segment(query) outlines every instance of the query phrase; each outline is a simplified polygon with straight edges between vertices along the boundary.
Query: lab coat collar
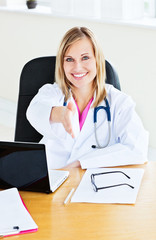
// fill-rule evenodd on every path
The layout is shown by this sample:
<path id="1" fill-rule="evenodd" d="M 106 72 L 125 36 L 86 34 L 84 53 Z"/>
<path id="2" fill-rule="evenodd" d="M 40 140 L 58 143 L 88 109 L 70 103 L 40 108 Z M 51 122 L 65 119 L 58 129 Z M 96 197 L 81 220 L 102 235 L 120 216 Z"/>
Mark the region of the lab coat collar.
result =
<path id="1" fill-rule="evenodd" d="M 93 108 L 92 107 L 95 101 L 96 97 L 96 92 L 95 90 L 93 100 L 91 106 L 92 110 Z M 101 103 L 97 106 L 104 106 L 105 105 L 104 100 L 104 98 L 102 102 L 101 100 Z"/>
<path id="2" fill-rule="evenodd" d="M 69 101 L 73 101 L 76 106 L 75 102 L 74 97 L 73 97 L 71 89 L 69 89 L 69 96 L 71 97 L 67 100 L 67 104 Z M 96 90 L 94 93 L 93 100 L 90 107 L 92 107 L 92 105 L 93 105 L 96 98 Z"/>

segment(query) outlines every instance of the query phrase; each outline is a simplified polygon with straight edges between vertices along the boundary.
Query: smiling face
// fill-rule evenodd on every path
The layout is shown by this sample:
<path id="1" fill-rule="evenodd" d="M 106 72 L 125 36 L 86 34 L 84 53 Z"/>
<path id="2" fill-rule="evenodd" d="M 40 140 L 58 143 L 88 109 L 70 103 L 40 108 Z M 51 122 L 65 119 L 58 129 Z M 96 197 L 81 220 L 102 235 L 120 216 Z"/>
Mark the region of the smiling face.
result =
<path id="1" fill-rule="evenodd" d="M 94 54 L 93 47 L 91 41 L 86 37 L 82 38 L 82 39 L 77 41 L 70 46 L 67 50 L 64 57 L 64 62 L 63 66 L 66 77 L 72 85 L 74 89 L 75 88 L 86 90 L 88 90 L 92 89 L 93 85 L 93 81 L 95 78 L 97 73 L 96 66 L 96 60 Z"/>

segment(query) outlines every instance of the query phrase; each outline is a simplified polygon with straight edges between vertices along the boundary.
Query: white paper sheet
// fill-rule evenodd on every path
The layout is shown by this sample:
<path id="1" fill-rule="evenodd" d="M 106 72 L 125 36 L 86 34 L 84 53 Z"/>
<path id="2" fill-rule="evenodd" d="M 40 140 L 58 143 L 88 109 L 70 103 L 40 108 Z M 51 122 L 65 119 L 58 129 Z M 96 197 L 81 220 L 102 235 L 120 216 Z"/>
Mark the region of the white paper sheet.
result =
<path id="1" fill-rule="evenodd" d="M 35 229 L 39 228 L 38 227 L 25 207 L 16 188 L 12 188 L 6 190 L 0 191 L 0 235 L 10 235 L 9 233 L 13 232 L 14 231 L 13 227 L 16 226 L 20 227 L 19 228 L 19 233 L 22 231 L 27 231 Z"/>
<path id="2" fill-rule="evenodd" d="M 136 201 L 137 196 L 141 182 L 144 173 L 144 169 L 134 168 L 100 168 L 96 169 L 87 169 L 82 179 L 71 200 L 71 202 L 79 202 L 100 203 L 109 203 L 130 204 L 134 204 Z M 92 173 L 109 172 L 112 171 L 121 171 L 130 176 L 129 180 L 124 174 L 120 173 L 114 173 L 106 174 L 98 176 L 95 177 L 95 181 L 98 187 L 102 187 L 112 185 L 124 183 L 130 184 L 130 185 L 134 186 L 134 189 L 126 185 L 124 186 L 113 187 L 111 188 L 99 190 L 98 192 L 95 192 L 91 183 L 91 177 L 90 177 Z"/>

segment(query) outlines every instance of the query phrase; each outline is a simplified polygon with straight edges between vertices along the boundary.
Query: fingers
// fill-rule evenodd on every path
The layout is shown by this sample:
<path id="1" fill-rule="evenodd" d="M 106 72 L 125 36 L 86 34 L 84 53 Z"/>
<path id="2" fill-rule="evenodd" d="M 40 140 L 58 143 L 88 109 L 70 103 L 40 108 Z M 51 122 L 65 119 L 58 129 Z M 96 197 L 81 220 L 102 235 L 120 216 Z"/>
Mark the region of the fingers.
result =
<path id="1" fill-rule="evenodd" d="M 75 137 L 72 126 L 72 120 L 73 116 L 75 113 L 76 109 L 74 104 L 72 103 L 74 102 L 69 102 L 66 108 L 66 110 L 64 114 L 65 114 L 64 119 L 64 124 L 63 124 L 66 131 L 70 134 L 72 138 L 76 138 Z"/>
<path id="2" fill-rule="evenodd" d="M 74 103 L 71 101 L 70 101 L 67 106 L 67 108 L 71 111 L 72 111 L 73 114 L 75 114 L 76 109 Z"/>
<path id="3" fill-rule="evenodd" d="M 67 133 L 68 132 L 71 136 L 73 138 L 75 138 L 74 131 L 73 133 L 72 125 L 70 121 L 67 121 L 64 125 L 64 127 Z"/>
<path id="4" fill-rule="evenodd" d="M 71 136 L 72 138 L 76 138 L 75 137 L 74 133 L 71 127 L 68 132 Z"/>

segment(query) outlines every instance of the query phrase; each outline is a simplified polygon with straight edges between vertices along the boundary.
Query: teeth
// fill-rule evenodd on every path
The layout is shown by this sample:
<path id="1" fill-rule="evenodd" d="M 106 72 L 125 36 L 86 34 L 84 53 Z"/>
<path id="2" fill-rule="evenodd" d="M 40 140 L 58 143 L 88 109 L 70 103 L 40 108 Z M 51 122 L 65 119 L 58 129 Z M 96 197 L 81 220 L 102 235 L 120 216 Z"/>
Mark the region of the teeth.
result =
<path id="1" fill-rule="evenodd" d="M 86 75 L 85 73 L 83 74 L 74 74 L 75 77 L 82 77 Z"/>

